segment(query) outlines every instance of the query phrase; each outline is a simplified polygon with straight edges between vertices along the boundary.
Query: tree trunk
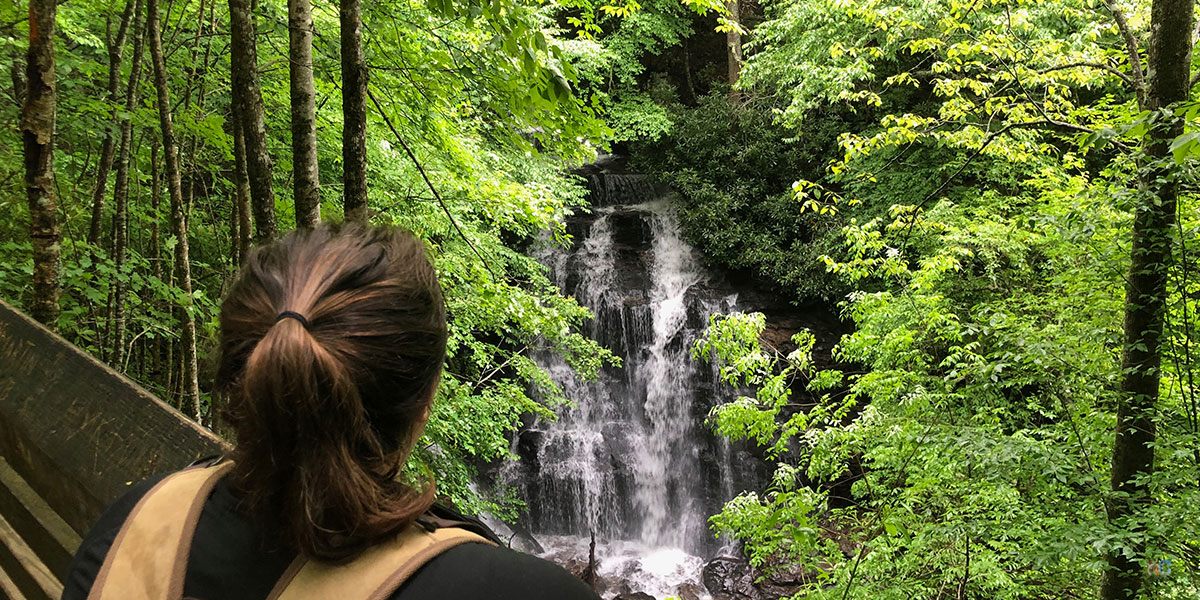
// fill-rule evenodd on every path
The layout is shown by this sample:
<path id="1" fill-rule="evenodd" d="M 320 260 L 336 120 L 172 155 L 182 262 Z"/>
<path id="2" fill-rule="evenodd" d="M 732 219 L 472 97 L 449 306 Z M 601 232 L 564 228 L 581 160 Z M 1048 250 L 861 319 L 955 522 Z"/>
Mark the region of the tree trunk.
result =
<path id="1" fill-rule="evenodd" d="M 235 270 L 239 269 L 242 263 L 239 244 L 240 236 L 239 230 L 240 222 L 239 206 L 236 197 L 231 207 L 228 224 L 230 234 L 229 239 L 230 257 L 229 255 L 230 264 Z"/>
<path id="2" fill-rule="evenodd" d="M 1149 480 L 1154 471 L 1155 416 L 1160 380 L 1161 349 L 1169 264 L 1172 259 L 1172 228 L 1174 224 L 1178 190 L 1168 171 L 1173 167 L 1169 147 L 1173 139 L 1183 133 L 1183 120 L 1170 116 L 1152 131 L 1145 147 L 1149 165 L 1145 168 L 1134 218 L 1130 271 L 1126 288 L 1122 377 L 1110 482 L 1115 495 L 1108 506 L 1110 520 L 1115 526 L 1144 531 L 1138 521 L 1144 508 L 1151 503 Z M 1193 7 L 1192 0 L 1153 0 L 1148 70 L 1150 77 L 1146 106 L 1152 113 L 1187 99 L 1191 58 Z M 1146 543 L 1137 541 L 1127 554 L 1111 551 L 1106 558 L 1108 566 L 1100 593 L 1103 600 L 1113 600 L 1137 597 L 1142 590 L 1144 566 Z"/>
<path id="3" fill-rule="evenodd" d="M 297 226 L 310 229 L 320 222 L 320 207 L 319 174 L 315 122 L 316 111 L 312 51 L 313 26 L 310 0 L 289 0 L 289 33 L 291 120 L 295 212 Z"/>
<path id="4" fill-rule="evenodd" d="M 104 200 L 107 190 L 107 182 L 114 158 L 114 141 L 113 128 L 108 128 L 105 133 L 101 146 L 95 186 L 93 190 L 91 220 L 88 238 L 88 244 L 94 246 L 100 243 L 102 226 Z M 113 123 L 120 125 L 120 119 L 117 113 L 116 105 L 119 96 L 120 78 L 123 51 L 131 20 L 135 11 L 135 0 L 128 0 L 120 22 L 116 39 L 106 34 L 107 49 L 109 62 L 109 78 L 107 92 L 107 102 L 113 113 Z"/>
<path id="5" fill-rule="evenodd" d="M 10 76 L 12 81 L 13 97 L 18 110 L 24 105 L 27 87 L 27 83 L 25 71 L 26 65 L 24 57 L 20 55 L 19 51 L 14 50 L 12 60 L 10 67 Z"/>
<path id="6" fill-rule="evenodd" d="M 161 182 L 159 174 L 158 145 L 151 144 L 151 211 L 150 234 L 150 261 L 152 278 L 165 283 L 165 278 L 162 262 L 162 252 L 160 230 L 160 219 L 159 210 L 161 194 Z M 162 332 L 155 332 L 152 357 L 152 380 L 157 382 L 165 388 L 167 379 L 163 373 L 163 359 L 169 342 Z M 161 306 L 156 303 L 156 307 L 161 310 Z"/>
<path id="7" fill-rule="evenodd" d="M 54 171 L 54 142 L 56 107 L 56 81 L 54 48 L 56 0 L 29 0 L 29 43 L 26 60 L 26 93 L 21 115 L 26 192 L 31 220 L 30 232 L 34 269 L 31 315 L 51 329 L 56 329 L 60 309 L 60 294 L 59 269 L 61 233 L 57 217 L 57 201 Z"/>
<path id="8" fill-rule="evenodd" d="M 205 0 L 201 0 L 197 12 L 198 25 L 192 47 L 192 65 L 189 75 L 189 81 L 182 106 L 185 112 L 191 112 L 193 91 L 197 90 L 196 111 L 203 115 L 206 101 L 206 92 L 213 35 L 211 33 L 215 28 L 214 24 L 215 2 L 210 2 L 207 6 L 209 13 L 205 14 L 206 7 Z M 196 156 L 199 145 L 198 135 L 193 134 L 185 137 L 179 148 L 187 147 L 186 163 L 181 155 L 181 176 L 186 183 L 183 188 L 185 192 L 185 222 L 190 232 L 190 220 L 194 203 L 196 183 L 196 173 L 200 171 L 196 166 Z M 197 57 L 202 38 L 205 39 L 203 56 Z M 210 31 L 209 35 L 204 35 L 206 28 Z"/>
<path id="9" fill-rule="evenodd" d="M 366 139 L 366 94 L 368 73 L 362 48 L 361 31 L 362 25 L 360 0 L 340 0 L 341 65 L 342 69 L 343 111 L 343 184 L 345 221 L 365 223 L 367 219 Z"/>
<path id="10" fill-rule="evenodd" d="M 147 0 L 148 30 L 150 51 L 152 57 L 163 145 L 167 186 L 171 202 L 172 222 L 176 238 L 175 251 L 175 266 L 179 288 L 186 299 L 182 311 L 182 348 L 183 370 L 181 384 L 181 405 L 185 414 L 194 419 L 199 415 L 199 393 L 197 377 L 196 334 L 195 320 L 191 308 L 192 294 L 187 229 L 185 219 L 181 186 L 180 164 L 173 126 L 166 68 L 162 49 L 157 0 Z"/>
<path id="11" fill-rule="evenodd" d="M 695 106 L 697 103 L 697 96 L 693 80 L 692 73 L 690 51 L 687 37 L 681 40 L 680 51 L 682 60 L 684 104 L 688 106 Z"/>
<path id="12" fill-rule="evenodd" d="M 120 143 L 117 159 L 116 180 L 114 184 L 114 222 L 116 232 L 114 236 L 114 257 L 117 274 L 121 273 L 125 266 L 125 255 L 127 250 L 129 177 L 133 127 L 131 118 L 121 120 Z M 126 93 L 125 112 L 130 115 L 140 106 L 139 82 L 143 48 L 143 28 L 137 26 L 142 10 L 142 0 L 136 0 L 134 11 L 134 48 L 131 60 L 131 70 Z M 125 336 L 125 290 L 121 278 L 117 276 L 114 288 L 114 309 L 111 365 L 119 371 L 123 371 Z"/>
<path id="13" fill-rule="evenodd" d="M 234 131 L 234 157 L 235 163 L 236 209 L 238 221 L 238 231 L 236 243 L 239 264 L 244 264 L 245 258 L 250 249 L 251 237 L 251 197 L 248 179 L 244 138 L 240 124 L 235 120 L 233 125 Z"/>
<path id="14" fill-rule="evenodd" d="M 729 102 L 734 105 L 741 101 L 741 93 L 733 88 L 739 80 L 743 62 L 742 39 L 740 31 L 736 28 L 727 32 L 728 81 L 730 88 Z M 725 3 L 729 13 L 729 19 L 740 28 L 739 4 L 738 0 L 730 0 Z"/>
<path id="15" fill-rule="evenodd" d="M 272 186 L 271 160 L 266 148 L 266 134 L 264 110 L 257 67 L 256 32 L 249 0 L 229 0 L 231 36 L 231 71 L 234 118 L 241 124 L 246 152 L 246 162 L 254 214 L 256 231 L 255 240 L 261 244 L 274 239 L 277 231 L 274 196 Z"/>

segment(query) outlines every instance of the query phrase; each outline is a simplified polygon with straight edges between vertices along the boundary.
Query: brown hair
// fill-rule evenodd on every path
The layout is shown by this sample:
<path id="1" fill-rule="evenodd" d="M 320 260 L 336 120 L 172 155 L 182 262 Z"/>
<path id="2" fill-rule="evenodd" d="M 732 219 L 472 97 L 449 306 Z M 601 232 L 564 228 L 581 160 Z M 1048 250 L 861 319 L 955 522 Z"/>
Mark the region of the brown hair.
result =
<path id="1" fill-rule="evenodd" d="M 444 361 L 447 333 L 442 293 L 422 242 L 401 229 L 321 226 L 312 231 L 295 231 L 276 243 L 252 251 L 222 305 L 218 387 L 230 396 L 225 418 L 237 432 L 233 484 L 245 505 L 283 544 L 303 554 L 332 561 L 348 558 L 385 536 L 409 524 L 432 504 L 435 491 L 431 481 L 410 487 L 397 479 L 432 400 Z"/>

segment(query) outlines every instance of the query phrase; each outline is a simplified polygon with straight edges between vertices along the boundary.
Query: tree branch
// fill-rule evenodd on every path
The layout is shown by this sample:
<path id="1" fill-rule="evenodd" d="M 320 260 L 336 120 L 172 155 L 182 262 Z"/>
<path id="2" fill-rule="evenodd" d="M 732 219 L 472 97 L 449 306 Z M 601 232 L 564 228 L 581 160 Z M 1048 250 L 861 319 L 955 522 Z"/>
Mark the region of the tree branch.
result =
<path id="1" fill-rule="evenodd" d="M 979 156 L 983 153 L 990 144 L 1004 134 L 1013 129 L 1026 128 L 1032 128 L 1049 125 L 1067 126 L 1069 128 L 1077 128 L 1091 133 L 1091 130 L 1066 123 L 1061 123 L 1047 119 L 1039 120 L 1015 123 L 1010 123 L 991 133 L 986 137 L 978 149 L 976 149 L 956 171 L 942 181 L 938 188 L 926 195 L 915 207 L 920 209 L 930 200 L 936 197 L 948 187 L 950 183 L 954 180 Z M 913 219 L 915 223 L 915 214 Z"/>
<path id="2" fill-rule="evenodd" d="M 1015 129 L 1033 128 L 1049 126 L 1062 128 L 1083 133 L 1095 133 L 1091 129 L 1070 123 L 1049 119 L 1042 119 L 1024 122 L 1010 123 L 987 135 L 978 149 L 971 153 L 960 167 L 942 181 L 938 187 L 924 197 L 913 208 L 918 209 L 922 208 L 931 200 L 935 198 L 940 194 L 977 158 L 997 139 L 1009 131 Z M 915 212 L 909 216 L 909 221 L 905 227 L 905 232 L 902 237 L 906 240 L 911 233 L 917 219 Z"/>
<path id="3" fill-rule="evenodd" d="M 365 90 L 380 115 L 417 169 L 440 206 L 461 238 L 467 243 L 494 279 L 498 279 L 487 260 L 483 256 L 475 245 L 466 235 L 455 219 L 452 213 L 429 178 L 424 168 L 417 158 L 412 150 L 404 140 L 382 107 L 369 86 Z"/>
<path id="4" fill-rule="evenodd" d="M 1120 78 L 1133 88 L 1140 94 L 1140 89 L 1132 77 L 1113 68 L 1104 64 L 1089 62 L 1077 62 L 1050 67 L 1038 71 L 1039 75 L 1054 71 L 1063 70 L 1080 67 L 1092 68 L 1105 71 Z"/>
<path id="5" fill-rule="evenodd" d="M 1138 52 L 1138 45 L 1126 18 L 1123 12 L 1118 8 L 1113 0 L 1106 0 L 1105 4 L 1111 13 L 1121 34 L 1124 39 L 1139 108 L 1143 108 L 1145 100 L 1145 76 Z"/>

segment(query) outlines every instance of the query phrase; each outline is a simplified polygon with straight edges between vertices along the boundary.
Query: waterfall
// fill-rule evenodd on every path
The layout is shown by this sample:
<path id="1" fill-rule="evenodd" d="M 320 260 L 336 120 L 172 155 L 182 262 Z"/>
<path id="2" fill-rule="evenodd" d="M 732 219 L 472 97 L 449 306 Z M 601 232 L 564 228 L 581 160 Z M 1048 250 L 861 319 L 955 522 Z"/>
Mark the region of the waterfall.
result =
<path id="1" fill-rule="evenodd" d="M 675 595 L 679 583 L 697 582 L 704 556 L 712 556 L 723 548 L 710 532 L 707 519 L 738 491 L 758 488 L 758 468 L 744 451 L 738 452 L 703 425 L 710 408 L 736 395 L 719 382 L 715 368 L 691 360 L 690 349 L 712 314 L 736 309 L 737 296 L 722 279 L 705 270 L 696 251 L 684 241 L 669 191 L 636 174 L 600 172 L 589 175 L 592 210 L 567 221 L 575 242 L 570 248 L 550 247 L 534 255 L 547 267 L 552 281 L 595 313 L 585 332 L 622 358 L 622 368 L 604 368 L 595 381 L 580 381 L 562 358 L 551 352 L 535 352 L 533 357 L 575 403 L 560 409 L 557 421 L 539 420 L 522 429 L 512 446 L 522 461 L 506 467 L 500 477 L 527 501 L 523 524 L 559 561 L 585 559 L 590 533 L 596 536 L 600 570 L 654 595 Z"/>
<path id="2" fill-rule="evenodd" d="M 651 326 L 647 358 L 636 372 L 637 380 L 645 390 L 645 419 L 635 457 L 635 500 L 643 516 L 641 540 L 655 545 L 683 547 L 697 535 L 697 526 L 704 527 L 705 515 L 697 515 L 686 477 L 699 460 L 699 450 L 695 443 L 691 372 L 696 368 L 688 356 L 691 339 L 688 335 L 688 292 L 702 277 L 693 255 L 695 251 L 681 240 L 677 219 L 665 200 L 639 206 L 646 210 L 651 224 L 652 260 L 649 308 Z"/>
<path id="3" fill-rule="evenodd" d="M 599 538 L 637 542 L 650 547 L 673 547 L 698 552 L 713 546 L 706 519 L 718 509 L 730 488 L 730 451 L 701 423 L 712 405 L 727 398 L 713 398 L 713 390 L 719 390 L 713 370 L 698 364 L 690 358 L 690 347 L 714 312 L 731 310 L 737 296 L 713 293 L 695 250 L 682 239 L 679 223 L 666 191 L 639 174 L 591 174 L 593 212 L 571 223 L 576 239 L 572 248 L 549 248 L 536 255 L 548 268 L 553 282 L 596 314 L 587 333 L 623 358 L 623 368 L 605 369 L 594 382 L 580 381 L 562 359 L 547 351 L 533 356 L 576 403 L 561 410 L 557 422 L 537 422 L 522 432 L 515 446 L 524 461 L 508 473 L 509 482 L 521 488 L 528 503 L 530 525 L 535 533 L 585 536 L 594 531 Z"/>

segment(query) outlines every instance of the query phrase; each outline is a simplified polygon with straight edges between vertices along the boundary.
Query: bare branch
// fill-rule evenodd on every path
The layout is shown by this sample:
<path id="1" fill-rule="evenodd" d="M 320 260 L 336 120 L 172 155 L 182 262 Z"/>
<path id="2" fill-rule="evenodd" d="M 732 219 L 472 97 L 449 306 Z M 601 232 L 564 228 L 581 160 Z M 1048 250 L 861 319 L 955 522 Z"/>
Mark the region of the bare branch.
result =
<path id="1" fill-rule="evenodd" d="M 1039 75 L 1055 71 L 1083 67 L 1096 69 L 1105 71 L 1120 78 L 1133 88 L 1140 94 L 1140 89 L 1135 81 L 1130 76 L 1104 64 L 1088 62 L 1077 62 L 1050 67 L 1038 71 Z"/>
<path id="2" fill-rule="evenodd" d="M 1139 108 L 1144 107 L 1145 97 L 1145 74 L 1143 70 L 1138 52 L 1138 45 L 1126 18 L 1123 12 L 1118 8 L 1113 0 L 1106 0 L 1105 4 L 1111 13 L 1125 42 L 1132 77 L 1134 82 Z"/>
<path id="3" fill-rule="evenodd" d="M 474 252 L 481 261 L 483 265 L 496 280 L 497 275 L 475 245 L 466 235 L 459 225 L 438 191 L 429 178 L 424 168 L 408 145 L 404 140 L 388 116 L 371 90 L 369 85 L 366 89 L 368 96 L 395 137 L 417 169 L 451 223 L 460 236 Z"/>
<path id="4" fill-rule="evenodd" d="M 1066 122 L 1050 119 L 1040 119 L 1031 121 L 1010 123 L 988 134 L 977 149 L 969 155 L 961 166 L 953 173 L 944 179 L 936 189 L 925 196 L 913 207 L 918 209 L 922 208 L 931 200 L 935 199 L 960 175 L 997 139 L 1011 130 L 1048 127 L 1054 127 L 1084 133 L 1094 133 L 1094 131 L 1082 126 Z M 907 240 L 917 220 L 915 212 L 909 218 L 902 238 Z M 1113 140 L 1110 142 L 1123 148 L 1125 147 Z"/>

